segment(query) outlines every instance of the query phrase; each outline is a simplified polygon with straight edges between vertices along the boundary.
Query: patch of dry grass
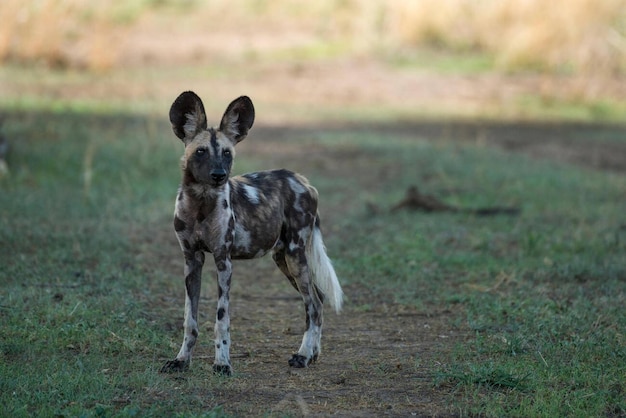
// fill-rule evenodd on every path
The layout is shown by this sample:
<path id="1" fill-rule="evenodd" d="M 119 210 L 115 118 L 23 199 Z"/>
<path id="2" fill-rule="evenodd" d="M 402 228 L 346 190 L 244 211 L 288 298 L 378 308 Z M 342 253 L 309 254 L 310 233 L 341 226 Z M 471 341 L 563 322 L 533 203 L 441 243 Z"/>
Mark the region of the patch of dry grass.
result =
<path id="1" fill-rule="evenodd" d="M 98 0 L 87 2 L 79 0 L 44 0 L 38 1 L 4 0 L 0 6 L 0 19 L 3 23 L 0 27 L 0 61 L 12 61 L 24 63 L 41 63 L 54 67 L 64 67 L 87 68 L 93 70 L 101 70 L 109 68 L 117 63 L 119 50 L 118 46 L 127 26 L 122 17 L 124 12 L 116 3 Z"/>
<path id="2" fill-rule="evenodd" d="M 179 22 L 203 22 L 205 37 L 216 37 L 215 31 L 246 32 L 249 38 L 263 39 L 279 48 L 285 44 L 284 37 L 298 38 L 297 31 L 302 35 L 303 42 L 340 43 L 349 51 L 371 53 L 381 48 L 394 49 L 427 45 L 456 50 L 480 50 L 493 54 L 499 68 L 509 71 L 532 69 L 538 71 L 612 76 L 626 72 L 626 0 L 557 0 L 550 2 L 538 0 L 514 0 L 505 2 L 493 0 L 323 0 L 315 2 L 304 2 L 300 0 L 281 0 L 270 2 L 251 0 L 217 0 L 206 2 L 190 0 L 183 2 L 136 0 L 121 2 L 66 0 L 4 0 L 0 8 L 0 59 L 26 62 L 39 61 L 54 65 L 103 69 L 119 64 L 125 37 L 131 32 L 145 30 L 139 23 L 144 15 L 159 15 L 164 27 L 173 27 Z"/>
<path id="3" fill-rule="evenodd" d="M 536 0 L 499 1 L 445 0 L 425 0 L 417 2 L 405 0 L 397 0 L 389 11 L 393 21 L 393 35 L 400 42 L 412 45 L 431 44 L 455 48 L 484 50 L 494 54 L 500 67 L 511 70 L 532 68 L 539 70 L 610 75 L 626 71 L 626 0 L 558 0 L 547 2 Z"/>

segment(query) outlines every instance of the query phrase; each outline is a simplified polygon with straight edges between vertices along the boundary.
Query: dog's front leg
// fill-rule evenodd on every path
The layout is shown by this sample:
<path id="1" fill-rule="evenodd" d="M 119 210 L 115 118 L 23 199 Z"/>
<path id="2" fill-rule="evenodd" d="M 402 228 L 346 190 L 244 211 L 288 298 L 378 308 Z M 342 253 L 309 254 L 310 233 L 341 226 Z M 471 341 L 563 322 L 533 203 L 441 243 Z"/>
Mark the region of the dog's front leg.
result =
<path id="1" fill-rule="evenodd" d="M 169 361 L 162 367 L 161 372 L 185 371 L 190 365 L 193 348 L 197 339 L 199 330 L 198 323 L 198 309 L 201 287 L 201 278 L 202 268 L 204 261 L 204 253 L 200 251 L 195 252 L 185 252 L 185 277 L 186 293 L 184 317 L 184 337 L 182 345 L 178 354 L 175 359 Z"/>
<path id="2" fill-rule="evenodd" d="M 218 293 L 218 300 L 215 327 L 215 361 L 213 367 L 214 373 L 228 376 L 232 374 L 232 366 L 230 360 L 229 352 L 231 343 L 230 334 L 229 300 L 229 296 L 232 274 L 232 265 L 230 255 L 226 253 L 215 255 L 215 261 L 217 269 Z"/>

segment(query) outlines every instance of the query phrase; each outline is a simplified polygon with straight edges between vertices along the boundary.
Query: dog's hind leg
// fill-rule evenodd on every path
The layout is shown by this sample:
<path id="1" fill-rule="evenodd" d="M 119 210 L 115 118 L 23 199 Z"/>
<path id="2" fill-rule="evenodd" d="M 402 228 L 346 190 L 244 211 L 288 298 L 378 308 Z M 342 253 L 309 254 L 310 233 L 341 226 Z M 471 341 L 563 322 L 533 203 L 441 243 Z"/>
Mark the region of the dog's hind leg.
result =
<path id="1" fill-rule="evenodd" d="M 298 285 L 295 278 L 291 274 L 287 265 L 285 251 L 283 247 L 274 251 L 272 257 L 275 263 L 281 271 L 287 278 L 293 287 L 299 292 L 300 292 Z"/>
<path id="2" fill-rule="evenodd" d="M 289 362 L 290 366 L 298 368 L 307 367 L 310 363 L 316 360 L 321 352 L 321 340 L 323 320 L 323 307 L 322 296 L 312 281 L 306 257 L 306 252 L 304 246 L 291 245 L 289 249 L 284 253 L 284 264 L 286 265 L 288 274 L 283 271 L 298 290 L 302 296 L 305 308 L 306 326 L 301 345 L 297 353 L 293 355 Z M 304 242 L 307 242 L 308 238 L 304 237 Z M 277 262 L 282 271 L 283 267 Z"/>
<path id="3" fill-rule="evenodd" d="M 272 257 L 274 261 L 281 271 L 287 278 L 296 291 L 300 292 L 296 279 L 291 274 L 287 265 L 286 259 L 286 255 L 284 249 L 280 249 L 275 251 Z M 324 303 L 324 295 L 318 287 L 314 285 L 314 289 L 318 296 L 321 302 Z"/>

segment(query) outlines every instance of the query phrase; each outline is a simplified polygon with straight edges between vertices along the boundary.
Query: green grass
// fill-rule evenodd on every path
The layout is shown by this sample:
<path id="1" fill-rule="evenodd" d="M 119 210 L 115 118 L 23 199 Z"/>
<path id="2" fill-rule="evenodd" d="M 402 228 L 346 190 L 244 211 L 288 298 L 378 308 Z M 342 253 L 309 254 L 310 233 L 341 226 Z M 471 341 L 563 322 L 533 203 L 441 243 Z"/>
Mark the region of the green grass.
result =
<path id="1" fill-rule="evenodd" d="M 213 382 L 204 378 L 193 384 L 184 380 L 162 380 L 155 369 L 164 353 L 163 335 L 154 325 L 159 312 L 149 304 L 149 294 L 159 280 L 159 272 L 144 260 L 146 246 L 139 242 L 142 228 L 157 220 L 167 226 L 178 179 L 176 142 L 165 138 L 165 128 L 155 139 L 151 123 L 139 118 L 38 115 L 33 119 L 24 115 L 7 122 L 4 131 L 11 140 L 10 177 L 1 179 L 0 210 L 0 240 L 2 247 L 0 258 L 0 314 L 2 318 L 0 350 L 0 395 L 5 416 L 119 416 L 150 415 L 220 416 L 212 400 L 193 395 Z M 88 168 L 92 173 L 88 188 L 84 174 Z"/>
<path id="2" fill-rule="evenodd" d="M 345 285 L 360 284 L 390 296 L 393 303 L 412 305 L 425 312 L 443 306 L 453 312 L 450 327 L 471 333 L 468 340 L 452 348 L 440 371 L 431 380 L 461 413 L 494 416 L 615 416 L 626 414 L 626 343 L 625 339 L 626 234 L 624 227 L 626 180 L 623 176 L 535 160 L 468 143 L 434 141 L 404 134 L 322 132 L 289 139 L 323 147 L 332 157 L 332 164 L 310 164 L 307 174 L 327 199 L 329 217 L 329 248 Z M 224 413 L 211 394 L 220 381 L 209 373 L 210 364 L 199 363 L 182 379 L 163 379 L 155 368 L 177 348 L 168 346 L 161 308 L 153 305 L 155 296 L 178 288 L 153 263 L 160 239 L 144 232 L 168 228 L 179 175 L 177 162 L 181 147 L 165 123 L 146 118 L 73 114 L 11 114 L 3 129 L 11 141 L 10 175 L 0 180 L 0 399 L 6 416 L 220 416 Z M 464 214 L 387 212 L 411 184 L 450 203 L 466 207 L 497 205 L 520 206 L 519 217 L 482 218 Z M 261 167 L 264 162 L 249 154 L 238 157 L 238 168 Z M 370 201 L 382 210 L 373 216 L 365 208 Z"/>
<path id="3" fill-rule="evenodd" d="M 387 53 L 387 59 L 389 63 L 396 67 L 412 71 L 416 70 L 429 71 L 438 74 L 459 75 L 483 74 L 495 71 L 495 57 L 483 52 L 473 51 L 460 52 L 462 51 L 451 52 L 435 48 L 421 48 L 414 50 L 394 51 L 394 53 Z M 385 51 L 381 53 L 385 56 Z"/>
<path id="4" fill-rule="evenodd" d="M 540 95 L 530 95 L 526 94 L 517 97 L 514 104 L 511 108 L 512 113 L 517 113 L 517 117 L 529 117 L 532 119 L 555 120 L 556 119 L 577 121 L 615 122 L 621 123 L 622 116 L 626 111 L 626 105 L 623 100 L 613 100 L 602 98 L 565 98 L 543 97 Z M 506 116 L 506 111 L 500 114 Z"/>
<path id="5" fill-rule="evenodd" d="M 395 213 L 344 219 L 351 240 L 339 244 L 342 254 L 338 261 L 344 277 L 359 278 L 378 292 L 388 292 L 397 303 L 412 304 L 424 310 L 445 305 L 459 313 L 458 328 L 469 328 L 476 334 L 472 342 L 459 346 L 437 379 L 437 384 L 451 383 L 461 398 L 457 407 L 466 413 L 493 416 L 588 416 L 620 415 L 625 413 L 626 346 L 623 331 L 626 327 L 625 305 L 626 273 L 624 217 L 625 177 L 543 162 L 480 147 L 372 137 L 361 142 L 386 164 L 374 169 L 392 171 L 398 166 L 402 176 L 392 176 L 367 198 L 385 206 L 400 199 L 402 190 L 412 184 L 457 206 L 476 207 L 498 204 L 522 207 L 521 216 L 484 218 L 458 214 Z"/>

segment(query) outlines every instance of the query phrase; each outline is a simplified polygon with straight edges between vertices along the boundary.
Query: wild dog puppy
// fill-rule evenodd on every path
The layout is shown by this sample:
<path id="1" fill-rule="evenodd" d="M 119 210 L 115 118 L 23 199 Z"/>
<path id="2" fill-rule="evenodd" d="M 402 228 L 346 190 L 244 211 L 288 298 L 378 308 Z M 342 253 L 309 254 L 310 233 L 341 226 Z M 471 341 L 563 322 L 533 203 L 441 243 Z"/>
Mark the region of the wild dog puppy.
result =
<path id="1" fill-rule="evenodd" d="M 208 127 L 203 103 L 195 93 L 189 91 L 181 94 L 172 104 L 169 115 L 174 134 L 184 142 L 185 148 L 182 160 L 182 179 L 175 205 L 174 227 L 185 259 L 184 271 L 186 291 L 184 318 L 184 338 L 178 355 L 162 367 L 161 372 L 181 371 L 188 368 L 199 332 L 198 321 L 198 307 L 201 285 L 201 273 L 207 251 L 212 255 L 217 271 L 218 297 L 215 327 L 215 358 L 213 369 L 217 374 L 231 375 L 232 368 L 229 352 L 231 343 L 230 332 L 229 293 L 232 274 L 232 260 L 257 258 L 271 251 L 274 261 L 303 299 L 306 313 L 306 328 L 299 351 L 290 358 L 289 364 L 294 367 L 306 367 L 320 355 L 324 300 L 338 312 L 341 308 L 343 293 L 323 243 L 318 212 L 318 193 L 303 176 L 286 170 L 265 171 L 230 177 L 235 155 L 235 145 L 245 139 L 254 121 L 255 113 L 252 101 L 244 95 L 229 103 L 218 127 Z"/>

